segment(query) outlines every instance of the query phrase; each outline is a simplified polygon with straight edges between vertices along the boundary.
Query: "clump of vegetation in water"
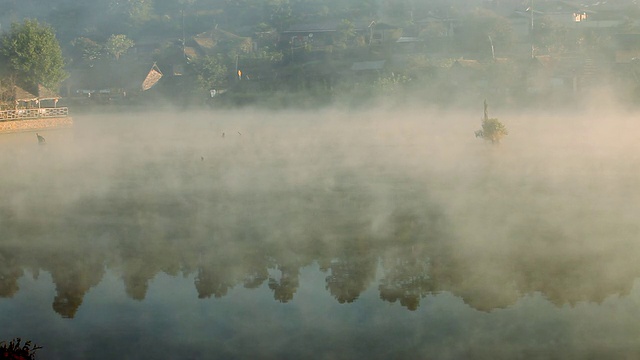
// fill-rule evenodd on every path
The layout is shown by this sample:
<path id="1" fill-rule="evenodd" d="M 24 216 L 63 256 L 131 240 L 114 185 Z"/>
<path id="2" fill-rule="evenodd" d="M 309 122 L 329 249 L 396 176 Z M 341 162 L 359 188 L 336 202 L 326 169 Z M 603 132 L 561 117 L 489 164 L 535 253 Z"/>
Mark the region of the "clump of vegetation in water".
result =
<path id="1" fill-rule="evenodd" d="M 0 341 L 0 359 L 25 360 L 35 360 L 35 352 L 43 347 L 41 347 L 31 343 L 31 341 L 27 341 L 21 346 L 21 338 L 17 338 L 12 340 L 8 343 L 5 341 Z"/>
<path id="2" fill-rule="evenodd" d="M 508 132 L 504 124 L 503 124 L 496 118 L 489 118 L 488 113 L 486 99 L 484 102 L 484 117 L 482 120 L 482 129 L 475 132 L 475 136 L 490 141 L 495 144 L 500 142 L 500 141 L 504 136 L 508 135 Z"/>

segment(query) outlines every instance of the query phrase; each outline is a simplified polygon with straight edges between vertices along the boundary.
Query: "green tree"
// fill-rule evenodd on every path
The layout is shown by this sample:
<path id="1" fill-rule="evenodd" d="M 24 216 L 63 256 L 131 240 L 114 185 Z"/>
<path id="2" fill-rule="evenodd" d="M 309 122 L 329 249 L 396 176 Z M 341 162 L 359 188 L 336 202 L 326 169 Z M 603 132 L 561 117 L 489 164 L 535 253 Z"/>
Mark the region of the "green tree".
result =
<path id="1" fill-rule="evenodd" d="M 392 73 L 391 75 L 385 76 L 381 76 L 374 81 L 374 86 L 378 87 L 381 92 L 386 95 L 397 94 L 411 81 L 410 77 L 405 75 Z"/>
<path id="2" fill-rule="evenodd" d="M 36 87 L 39 83 L 50 88 L 57 88 L 66 75 L 64 71 L 64 61 L 60 46 L 53 31 L 49 26 L 39 24 L 37 20 L 27 20 L 22 23 L 13 23 L 9 32 L 3 35 L 0 41 L 0 59 L 7 69 L 10 76 L 14 76 L 18 82 L 30 87 Z"/>
<path id="3" fill-rule="evenodd" d="M 363 16 L 369 18 L 375 18 L 380 10 L 380 2 L 376 0 L 359 0 L 357 1 L 352 1 L 349 5 L 351 13 L 355 16 Z"/>
<path id="4" fill-rule="evenodd" d="M 268 20 L 270 24 L 274 27 L 279 31 L 286 30 L 286 27 L 290 24 L 292 16 L 292 9 L 290 4 L 288 0 L 269 0 L 265 1 L 264 8 L 264 14 Z"/>
<path id="5" fill-rule="evenodd" d="M 195 75 L 196 75 L 198 84 L 201 88 L 206 90 L 214 88 L 219 88 L 223 86 L 227 75 L 227 67 L 223 64 L 221 60 L 213 56 L 208 56 L 206 57 L 198 58 L 191 64 Z"/>
<path id="6" fill-rule="evenodd" d="M 482 120 L 482 129 L 475 132 L 476 137 L 480 137 L 486 140 L 490 141 L 495 144 L 500 142 L 501 139 L 508 134 L 506 127 L 496 118 L 488 118 L 488 107 L 485 99 L 484 106 L 484 117 Z"/>
<path id="7" fill-rule="evenodd" d="M 139 25 L 150 19 L 153 8 L 153 4 L 151 0 L 112 0 L 109 5 L 110 13 L 125 20 L 129 25 Z"/>
<path id="8" fill-rule="evenodd" d="M 397 21 L 406 21 L 411 19 L 413 5 L 411 1 L 405 0 L 388 0 L 384 1 L 383 10 L 384 14 L 389 17 Z"/>
<path id="9" fill-rule="evenodd" d="M 92 40 L 88 38 L 84 37 L 79 37 L 72 40 L 71 44 L 72 46 L 71 57 L 74 64 L 79 65 L 83 64 L 92 67 L 94 63 L 102 58 L 103 52 L 103 46 Z"/>
<path id="10" fill-rule="evenodd" d="M 338 26 L 334 41 L 334 44 L 339 48 L 344 49 L 352 42 L 356 35 L 355 27 L 353 23 L 347 19 L 343 19 Z"/>
<path id="11" fill-rule="evenodd" d="M 555 22 L 547 16 L 539 18 L 534 24 L 533 31 L 533 40 L 538 54 L 545 53 L 550 53 L 554 54 L 566 52 L 571 50 L 575 50 L 578 40 L 575 36 L 571 36 L 569 29 Z"/>
<path id="12" fill-rule="evenodd" d="M 455 39 L 458 46 L 462 51 L 479 54 L 484 54 L 487 58 L 494 55 L 493 50 L 502 51 L 511 47 L 514 37 L 513 29 L 507 19 L 487 10 L 478 10 L 467 16 L 455 33 Z"/>
<path id="13" fill-rule="evenodd" d="M 116 35 L 111 35 L 107 40 L 104 46 L 105 50 L 111 55 L 112 55 L 118 60 L 121 55 L 135 45 L 134 41 L 130 39 L 125 35 L 121 34 Z"/>

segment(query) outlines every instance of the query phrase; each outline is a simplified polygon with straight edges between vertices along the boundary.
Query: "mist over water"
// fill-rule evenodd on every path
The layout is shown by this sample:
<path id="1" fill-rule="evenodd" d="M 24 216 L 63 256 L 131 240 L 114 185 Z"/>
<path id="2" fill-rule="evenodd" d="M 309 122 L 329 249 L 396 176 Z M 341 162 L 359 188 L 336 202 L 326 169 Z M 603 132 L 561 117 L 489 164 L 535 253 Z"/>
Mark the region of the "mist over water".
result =
<path id="1" fill-rule="evenodd" d="M 160 349 L 174 349 L 188 345 L 194 359 L 214 353 L 230 358 L 269 353 L 276 358 L 323 354 L 328 358 L 385 357 L 438 354 L 437 358 L 457 358 L 470 354 L 501 359 L 530 351 L 541 356 L 578 357 L 585 354 L 638 354 L 638 328 L 619 315 L 637 311 L 639 266 L 637 262 L 640 164 L 637 114 L 596 109 L 558 114 L 491 111 L 507 126 L 509 134 L 498 147 L 473 137 L 480 124 L 481 111 L 448 112 L 424 109 L 384 110 L 365 111 L 269 112 L 254 110 L 227 112 L 77 115 L 74 129 L 41 132 L 48 144 L 39 146 L 34 133 L 2 135 L 0 165 L 5 175 L 0 178 L 0 310 L 13 309 L 12 328 L 1 331 L 4 338 L 28 333 L 28 325 L 44 324 L 34 340 L 67 357 L 72 346 L 53 334 L 63 325 L 71 336 L 81 336 L 81 329 L 105 327 L 104 343 L 117 342 L 134 331 L 137 343 Z M 621 339 L 606 348 L 591 340 L 607 331 Z M 586 319 L 605 322 L 602 330 L 594 330 Z M 519 328 L 520 334 L 507 341 L 508 327 Z M 122 322 L 107 322 L 102 311 L 111 313 Z M 25 321 L 16 310 L 38 314 Z M 106 345 L 94 339 L 85 351 Z M 392 342 L 383 352 L 381 345 L 361 346 L 368 343 Z M 270 332 L 279 336 L 280 342 L 267 341 Z M 178 328 L 192 329 L 180 338 Z M 213 342 L 206 342 L 206 333 L 215 334 Z M 587 326 L 582 334 L 573 328 Z M 157 349 L 159 358 L 170 358 Z"/>

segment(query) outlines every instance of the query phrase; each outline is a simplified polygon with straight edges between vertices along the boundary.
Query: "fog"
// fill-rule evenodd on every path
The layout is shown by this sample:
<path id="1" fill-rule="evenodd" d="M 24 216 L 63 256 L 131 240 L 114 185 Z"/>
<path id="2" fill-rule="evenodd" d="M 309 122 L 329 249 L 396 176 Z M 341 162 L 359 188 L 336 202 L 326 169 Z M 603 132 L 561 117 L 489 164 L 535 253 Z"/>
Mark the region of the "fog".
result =
<path id="1" fill-rule="evenodd" d="M 636 113 L 615 111 L 610 107 L 586 106 L 576 111 L 555 112 L 491 109 L 510 132 L 498 146 L 473 137 L 480 125 L 481 111 L 412 108 L 359 111 L 323 110 L 315 112 L 244 110 L 237 111 L 77 114 L 74 128 L 40 132 L 48 142 L 41 146 L 33 133 L 5 134 L 0 140 L 0 167 L 5 175 L 0 178 L 0 248 L 3 302 L 21 298 L 21 284 L 42 272 L 55 287 L 54 312 L 71 319 L 100 300 L 90 294 L 104 282 L 123 285 L 126 297 L 137 301 L 158 302 L 148 289 L 158 279 L 184 278 L 177 287 L 181 298 L 223 301 L 228 295 L 240 304 L 267 291 L 272 303 L 289 303 L 305 308 L 312 294 L 332 297 L 333 303 L 370 308 L 383 301 L 395 303 L 392 311 L 425 309 L 449 296 L 480 313 L 515 308 L 532 299 L 545 308 L 596 306 L 615 296 L 629 297 L 640 272 L 636 257 L 640 196 L 636 188 L 640 166 Z M 324 284 L 304 287 L 309 278 Z M 520 351 L 528 345 L 501 352 Z M 636 342 L 624 348 L 638 349 Z"/>

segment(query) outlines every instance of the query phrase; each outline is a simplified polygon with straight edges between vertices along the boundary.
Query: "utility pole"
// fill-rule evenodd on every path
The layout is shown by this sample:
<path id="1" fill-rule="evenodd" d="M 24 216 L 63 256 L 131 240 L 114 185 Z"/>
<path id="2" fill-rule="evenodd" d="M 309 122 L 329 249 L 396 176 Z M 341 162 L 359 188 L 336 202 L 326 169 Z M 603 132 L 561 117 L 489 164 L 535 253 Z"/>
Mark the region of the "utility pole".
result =
<path id="1" fill-rule="evenodd" d="M 495 60 L 495 51 L 492 39 L 490 35 L 488 36 L 490 43 L 492 56 L 492 60 L 496 61 Z"/>
<path id="2" fill-rule="evenodd" d="M 531 0 L 529 11 L 530 10 L 531 39 L 531 58 L 533 59 L 535 56 L 534 35 L 534 24 L 533 5 L 533 0 Z"/>
<path id="3" fill-rule="evenodd" d="M 235 65 L 235 75 L 239 78 L 237 79 L 241 79 L 241 76 L 239 72 L 238 66 L 239 58 L 239 54 L 236 54 Z"/>
<path id="4" fill-rule="evenodd" d="M 185 32 L 184 13 L 184 4 L 181 10 L 182 26 L 182 42 L 183 52 L 183 56 L 186 60 L 186 39 Z"/>

